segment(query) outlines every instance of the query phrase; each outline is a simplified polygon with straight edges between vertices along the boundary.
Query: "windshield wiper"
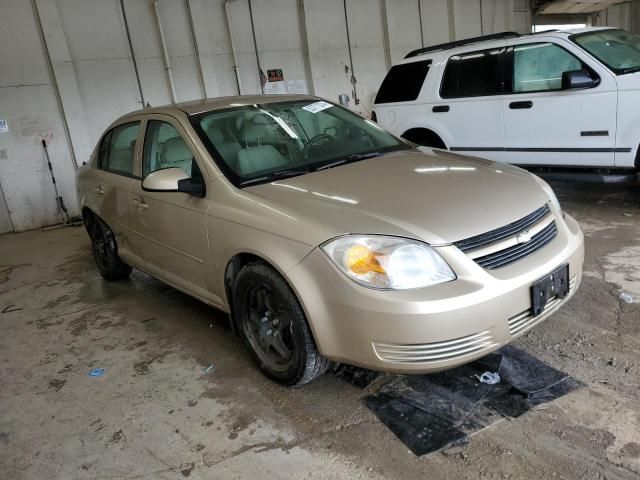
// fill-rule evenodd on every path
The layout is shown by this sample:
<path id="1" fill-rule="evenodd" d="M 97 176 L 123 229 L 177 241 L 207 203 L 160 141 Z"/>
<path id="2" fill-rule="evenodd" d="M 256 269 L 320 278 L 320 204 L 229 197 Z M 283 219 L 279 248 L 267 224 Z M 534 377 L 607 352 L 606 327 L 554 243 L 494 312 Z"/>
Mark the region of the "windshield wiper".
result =
<path id="1" fill-rule="evenodd" d="M 337 166 L 361 160 L 381 156 L 385 153 L 378 151 L 373 152 L 352 154 L 337 161 L 326 164 L 316 168 L 316 172 L 317 171 L 328 169 Z"/>
<path id="2" fill-rule="evenodd" d="M 308 169 L 286 169 L 273 172 L 263 176 L 246 180 L 239 183 L 239 187 L 243 187 L 263 183 L 265 183 L 280 179 L 296 176 L 302 175 L 310 172 L 313 170 L 306 168 Z"/>
<path id="3" fill-rule="evenodd" d="M 627 68 L 622 70 L 622 74 L 625 74 L 639 72 L 640 70 L 640 66 L 636 66 L 638 67 L 633 67 Z"/>

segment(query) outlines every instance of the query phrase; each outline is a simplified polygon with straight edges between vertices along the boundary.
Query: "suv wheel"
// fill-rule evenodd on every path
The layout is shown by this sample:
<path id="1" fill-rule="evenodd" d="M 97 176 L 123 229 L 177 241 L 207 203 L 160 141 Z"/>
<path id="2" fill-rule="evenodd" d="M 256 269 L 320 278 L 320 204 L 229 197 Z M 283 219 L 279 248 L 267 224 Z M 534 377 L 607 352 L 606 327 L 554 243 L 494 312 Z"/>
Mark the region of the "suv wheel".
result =
<path id="1" fill-rule="evenodd" d="M 95 217 L 92 222 L 91 229 L 92 249 L 95 262 L 100 273 L 106 280 L 117 280 L 127 278 L 133 269 L 121 260 L 117 253 L 117 247 L 114 234 L 104 222 L 100 219 Z"/>
<path id="2" fill-rule="evenodd" d="M 240 270 L 234 282 L 233 293 L 233 303 L 236 317 L 246 345 L 263 372 L 270 378 L 279 383 L 289 386 L 298 386 L 309 382 L 326 371 L 329 363 L 318 351 L 300 303 L 291 289 L 280 275 L 273 269 L 262 262 L 248 264 Z"/>

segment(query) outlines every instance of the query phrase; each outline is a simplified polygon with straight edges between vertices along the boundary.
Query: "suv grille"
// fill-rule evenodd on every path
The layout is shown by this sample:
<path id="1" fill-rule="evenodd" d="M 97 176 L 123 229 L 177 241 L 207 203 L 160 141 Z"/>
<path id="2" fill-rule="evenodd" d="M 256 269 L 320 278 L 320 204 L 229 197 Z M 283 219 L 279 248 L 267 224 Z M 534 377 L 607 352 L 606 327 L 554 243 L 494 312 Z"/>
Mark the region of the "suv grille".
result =
<path id="1" fill-rule="evenodd" d="M 507 265 L 525 257 L 537 251 L 552 241 L 557 236 L 557 227 L 550 215 L 550 210 L 548 206 L 544 205 L 530 214 L 501 228 L 453 243 L 457 248 L 471 256 L 474 261 L 484 268 L 489 269 L 496 269 Z M 530 230 L 536 230 L 527 242 L 519 242 L 517 236 Z M 499 248 L 503 242 L 503 248 Z"/>

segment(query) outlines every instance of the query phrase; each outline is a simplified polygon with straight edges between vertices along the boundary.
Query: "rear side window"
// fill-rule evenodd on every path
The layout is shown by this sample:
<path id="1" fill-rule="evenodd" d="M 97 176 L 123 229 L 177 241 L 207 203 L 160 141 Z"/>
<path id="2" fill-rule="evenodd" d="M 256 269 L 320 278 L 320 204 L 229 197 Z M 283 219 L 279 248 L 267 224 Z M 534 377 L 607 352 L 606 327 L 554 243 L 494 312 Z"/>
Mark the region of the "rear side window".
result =
<path id="1" fill-rule="evenodd" d="M 140 122 L 134 122 L 115 127 L 104 136 L 100 146 L 99 157 L 99 162 L 100 168 L 116 173 L 133 176 L 135 148 L 140 126 Z"/>
<path id="2" fill-rule="evenodd" d="M 374 104 L 397 102 L 412 101 L 417 99 L 432 62 L 428 60 L 397 65 L 391 68 L 384 80 L 378 92 Z"/>
<path id="3" fill-rule="evenodd" d="M 474 97 L 500 94 L 503 90 L 503 74 L 502 61 L 504 49 L 493 49 L 468 53 L 449 57 L 440 91 L 442 98 Z"/>
<path id="4" fill-rule="evenodd" d="M 513 89 L 515 93 L 560 90 L 562 85 L 562 72 L 584 69 L 583 63 L 571 53 L 559 46 L 551 43 L 535 43 L 515 46 L 513 56 Z"/>

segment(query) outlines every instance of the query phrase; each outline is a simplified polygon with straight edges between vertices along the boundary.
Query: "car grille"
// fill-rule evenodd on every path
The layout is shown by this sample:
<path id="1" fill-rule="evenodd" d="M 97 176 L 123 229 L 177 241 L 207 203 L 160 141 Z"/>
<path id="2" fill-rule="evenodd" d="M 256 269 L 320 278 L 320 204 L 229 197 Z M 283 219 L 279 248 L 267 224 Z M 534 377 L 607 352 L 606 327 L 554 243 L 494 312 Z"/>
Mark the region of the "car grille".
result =
<path id="1" fill-rule="evenodd" d="M 548 300 L 546 304 L 542 315 L 534 317 L 530 308 L 513 317 L 508 320 L 509 330 L 513 338 L 514 337 L 520 335 L 534 326 L 547 316 L 543 315 L 558 306 L 566 297 L 562 298 L 554 297 Z M 576 285 L 577 277 L 574 276 L 569 282 L 569 293 L 573 292 Z"/>
<path id="2" fill-rule="evenodd" d="M 385 361 L 397 363 L 424 363 L 437 362 L 451 360 L 475 354 L 499 345 L 493 341 L 489 331 L 484 331 L 476 334 L 452 340 L 440 342 L 421 344 L 400 344 L 382 343 L 374 342 L 373 346 L 378 356 Z"/>
<path id="3" fill-rule="evenodd" d="M 468 238 L 454 243 L 457 248 L 466 253 L 477 263 L 485 269 L 496 269 L 507 265 L 530 255 L 543 247 L 553 240 L 557 234 L 557 227 L 547 204 L 525 217 L 502 227 L 483 234 Z M 517 237 L 525 232 L 533 232 L 529 240 L 525 242 L 519 242 Z"/>

